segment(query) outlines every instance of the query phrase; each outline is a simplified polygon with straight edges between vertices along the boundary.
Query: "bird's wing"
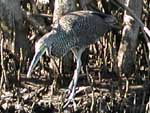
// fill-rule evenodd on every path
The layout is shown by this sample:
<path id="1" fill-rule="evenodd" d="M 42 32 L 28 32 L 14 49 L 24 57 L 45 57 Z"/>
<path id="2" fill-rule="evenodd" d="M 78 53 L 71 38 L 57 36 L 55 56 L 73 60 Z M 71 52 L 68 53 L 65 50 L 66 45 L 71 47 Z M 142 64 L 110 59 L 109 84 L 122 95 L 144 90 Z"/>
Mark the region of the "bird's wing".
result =
<path id="1" fill-rule="evenodd" d="M 111 21 L 110 21 L 112 17 L 108 15 L 105 14 L 92 11 L 78 11 L 70 13 L 69 13 L 60 18 L 59 20 L 54 23 L 53 30 L 56 31 L 56 34 L 53 41 L 51 50 L 53 55 L 59 57 L 65 55 L 71 48 L 78 47 L 84 47 L 94 43 L 98 40 L 99 40 L 99 37 L 106 33 L 110 28 L 109 24 L 110 26 Z"/>
<path id="2" fill-rule="evenodd" d="M 91 11 L 77 11 L 68 14 L 64 16 L 59 20 L 60 28 L 66 32 L 66 33 L 70 35 L 71 34 L 75 41 L 74 44 L 78 46 L 82 45 L 84 46 L 88 45 L 92 43 L 94 43 L 98 40 L 99 36 L 101 36 L 105 33 L 110 29 L 109 23 L 112 17 L 108 15 L 102 13 Z"/>

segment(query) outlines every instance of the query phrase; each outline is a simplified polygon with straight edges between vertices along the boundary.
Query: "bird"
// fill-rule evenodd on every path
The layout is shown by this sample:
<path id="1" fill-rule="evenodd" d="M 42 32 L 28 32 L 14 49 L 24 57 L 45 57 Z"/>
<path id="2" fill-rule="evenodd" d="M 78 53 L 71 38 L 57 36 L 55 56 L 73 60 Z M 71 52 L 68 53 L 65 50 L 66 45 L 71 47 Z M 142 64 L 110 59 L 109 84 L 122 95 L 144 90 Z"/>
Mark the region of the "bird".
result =
<path id="1" fill-rule="evenodd" d="M 71 101 L 76 108 L 76 105 L 74 99 L 74 98 L 76 94 L 76 89 L 78 78 L 81 68 L 82 64 L 81 59 L 82 54 L 87 47 L 91 44 L 93 44 L 99 41 L 100 36 L 102 36 L 109 31 L 114 28 L 117 22 L 117 20 L 114 16 L 100 12 L 96 11 L 84 10 L 80 10 L 82 11 L 76 11 L 68 13 L 62 16 L 56 21 L 53 23 L 51 31 L 47 33 L 39 39 L 35 45 L 35 54 L 32 60 L 28 71 L 27 76 L 29 79 L 34 68 L 38 62 L 41 56 L 45 53 L 49 56 L 51 57 L 55 57 L 59 58 L 64 56 L 65 55 L 70 51 L 72 51 L 74 56 L 76 60 L 76 68 L 74 71 L 73 77 L 68 87 L 69 95 L 66 104 L 64 105 L 64 109 Z"/>

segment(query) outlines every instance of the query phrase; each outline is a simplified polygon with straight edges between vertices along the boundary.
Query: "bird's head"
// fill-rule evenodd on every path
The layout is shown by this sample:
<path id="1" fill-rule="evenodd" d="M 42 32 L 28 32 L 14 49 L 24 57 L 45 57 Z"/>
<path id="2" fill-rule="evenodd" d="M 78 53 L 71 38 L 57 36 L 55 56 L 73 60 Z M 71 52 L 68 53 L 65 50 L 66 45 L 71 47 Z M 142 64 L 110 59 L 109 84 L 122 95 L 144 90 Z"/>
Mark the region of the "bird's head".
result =
<path id="1" fill-rule="evenodd" d="M 35 45 L 35 54 L 30 65 L 27 75 L 27 78 L 30 78 L 31 76 L 31 74 L 34 68 L 40 59 L 40 57 L 46 52 L 49 56 L 51 53 L 51 47 L 53 40 L 54 34 L 55 33 L 51 32 L 46 34 L 42 37 L 41 38 Z"/>

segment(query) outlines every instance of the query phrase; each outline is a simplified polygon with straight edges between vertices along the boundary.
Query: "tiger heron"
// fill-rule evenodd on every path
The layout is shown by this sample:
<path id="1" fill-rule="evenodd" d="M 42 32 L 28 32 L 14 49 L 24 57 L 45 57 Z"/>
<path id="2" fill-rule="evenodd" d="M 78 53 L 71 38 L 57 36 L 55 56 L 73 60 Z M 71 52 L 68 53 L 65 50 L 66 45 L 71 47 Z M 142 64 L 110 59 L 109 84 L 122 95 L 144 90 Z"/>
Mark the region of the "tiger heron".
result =
<path id="1" fill-rule="evenodd" d="M 52 29 L 49 33 L 45 34 L 35 45 L 35 54 L 32 61 L 27 74 L 27 77 L 31 77 L 31 73 L 42 55 L 46 52 L 49 56 L 54 56 L 59 58 L 63 56 L 71 50 L 73 53 L 76 60 L 76 64 L 77 64 L 72 80 L 69 85 L 68 89 L 69 89 L 70 94 L 67 101 L 65 105 L 64 104 L 65 108 L 71 101 L 75 106 L 74 98 L 76 90 L 76 87 L 78 79 L 78 75 L 79 75 L 82 63 L 81 60 L 81 56 L 85 49 L 86 48 L 91 44 L 93 44 L 98 41 L 100 36 L 102 36 L 109 31 L 115 26 L 117 21 L 115 17 L 114 16 L 95 11 L 76 11 L 67 14 L 61 17 L 58 21 L 53 23 Z"/>

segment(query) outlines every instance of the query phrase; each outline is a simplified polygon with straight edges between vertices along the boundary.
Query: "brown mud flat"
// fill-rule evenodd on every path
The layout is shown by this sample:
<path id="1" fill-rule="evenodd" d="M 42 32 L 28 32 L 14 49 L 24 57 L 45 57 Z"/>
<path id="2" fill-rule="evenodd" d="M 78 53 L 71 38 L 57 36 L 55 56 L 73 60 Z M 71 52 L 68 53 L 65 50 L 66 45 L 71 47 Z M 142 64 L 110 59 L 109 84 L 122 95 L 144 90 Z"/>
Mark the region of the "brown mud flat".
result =
<path id="1" fill-rule="evenodd" d="M 71 102 L 66 109 L 63 109 L 63 106 L 67 98 L 65 91 L 67 88 L 67 84 L 69 84 L 70 78 L 70 74 L 63 78 L 66 83 L 63 87 L 59 86 L 61 88 L 57 89 L 52 95 L 52 80 L 40 78 L 35 78 L 27 79 L 23 74 L 19 82 L 13 77 L 8 78 L 9 81 L 14 81 L 9 84 L 10 85 L 9 89 L 1 90 L 0 109 L 0 113 L 47 113 L 64 112 L 71 113 L 69 112 L 86 113 L 90 112 L 101 113 L 136 113 L 134 112 L 143 113 L 149 113 L 150 109 L 149 107 L 150 103 L 150 85 L 149 81 L 145 82 L 141 81 L 141 83 L 137 84 L 138 81 L 133 78 L 128 78 L 129 85 L 127 87 L 127 80 L 124 78 L 119 79 L 110 73 L 105 73 L 105 76 L 101 75 L 100 79 L 97 75 L 90 75 L 90 78 L 87 74 L 80 75 L 78 84 L 77 93 L 75 99 L 77 105 L 77 109 L 75 112 L 73 109 L 73 105 Z"/>

